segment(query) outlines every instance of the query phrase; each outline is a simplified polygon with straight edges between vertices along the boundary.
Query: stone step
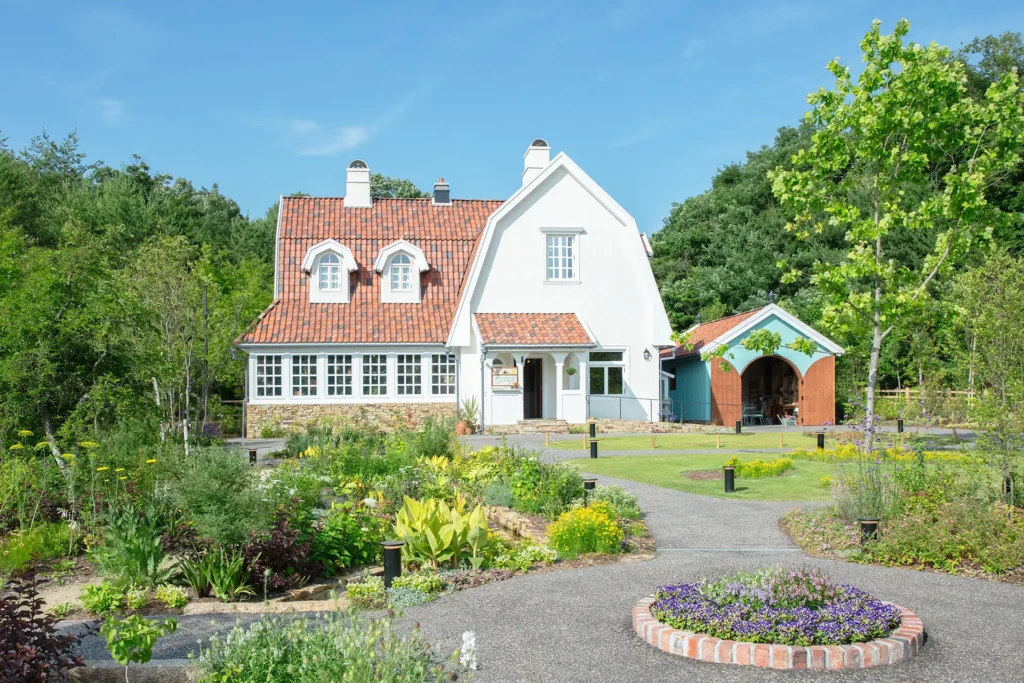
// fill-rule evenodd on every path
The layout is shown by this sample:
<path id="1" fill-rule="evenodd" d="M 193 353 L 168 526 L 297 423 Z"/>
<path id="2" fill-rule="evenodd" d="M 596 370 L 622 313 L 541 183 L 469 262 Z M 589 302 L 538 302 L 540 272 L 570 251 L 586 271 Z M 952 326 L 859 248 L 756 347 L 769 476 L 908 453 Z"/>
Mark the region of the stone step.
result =
<path id="1" fill-rule="evenodd" d="M 569 425 L 565 420 L 553 419 L 531 419 L 529 420 L 520 420 L 517 425 L 519 429 L 520 433 L 569 433 Z"/>

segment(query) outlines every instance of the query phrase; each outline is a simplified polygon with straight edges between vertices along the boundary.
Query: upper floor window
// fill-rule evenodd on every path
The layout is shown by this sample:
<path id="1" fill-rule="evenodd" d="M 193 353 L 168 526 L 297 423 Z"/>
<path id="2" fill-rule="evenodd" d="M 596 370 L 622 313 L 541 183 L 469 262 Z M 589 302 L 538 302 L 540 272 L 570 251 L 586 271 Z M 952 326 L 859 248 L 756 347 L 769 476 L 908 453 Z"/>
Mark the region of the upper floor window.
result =
<path id="1" fill-rule="evenodd" d="M 546 234 L 546 279 L 550 281 L 569 281 L 578 279 L 576 234 Z"/>
<path id="2" fill-rule="evenodd" d="M 413 290 L 412 269 L 412 259 L 406 253 L 398 253 L 391 259 L 390 272 L 391 290 L 395 292 L 409 292 Z"/>
<path id="3" fill-rule="evenodd" d="M 337 254 L 328 252 L 321 257 L 319 264 L 319 287 L 320 291 L 337 291 L 342 289 L 341 269 L 341 260 Z"/>

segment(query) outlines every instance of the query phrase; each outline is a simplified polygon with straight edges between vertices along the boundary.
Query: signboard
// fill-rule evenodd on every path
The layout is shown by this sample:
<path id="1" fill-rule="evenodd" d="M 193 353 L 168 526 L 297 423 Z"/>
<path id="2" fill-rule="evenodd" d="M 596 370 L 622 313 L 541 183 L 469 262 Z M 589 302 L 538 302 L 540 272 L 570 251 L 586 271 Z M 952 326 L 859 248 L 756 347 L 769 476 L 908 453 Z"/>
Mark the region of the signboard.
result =
<path id="1" fill-rule="evenodd" d="M 492 368 L 492 388 L 513 389 L 518 388 L 518 367 L 504 367 L 498 366 Z"/>

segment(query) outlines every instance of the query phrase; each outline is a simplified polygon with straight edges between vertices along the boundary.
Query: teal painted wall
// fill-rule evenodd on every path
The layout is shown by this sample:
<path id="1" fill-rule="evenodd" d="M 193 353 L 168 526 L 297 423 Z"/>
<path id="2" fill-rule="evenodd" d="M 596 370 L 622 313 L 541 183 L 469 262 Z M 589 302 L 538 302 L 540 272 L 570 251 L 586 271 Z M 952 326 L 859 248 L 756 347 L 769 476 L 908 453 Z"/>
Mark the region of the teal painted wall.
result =
<path id="1" fill-rule="evenodd" d="M 673 405 L 673 411 L 677 418 L 687 421 L 711 421 L 710 396 L 710 365 L 702 361 L 697 357 L 690 358 L 668 360 L 663 363 L 663 370 L 676 374 L 676 389 L 669 392 Z"/>
<path id="2" fill-rule="evenodd" d="M 783 346 L 793 342 L 797 337 L 801 336 L 799 332 L 784 321 L 773 315 L 757 325 L 751 330 L 733 340 L 725 355 L 724 359 L 729 361 L 741 375 L 749 363 L 763 356 L 760 352 L 748 350 L 741 345 L 742 340 L 748 337 L 751 331 L 758 329 L 765 329 L 780 334 Z M 814 354 L 810 356 L 798 351 L 788 348 L 780 348 L 774 355 L 782 357 L 790 361 L 799 371 L 801 376 L 805 375 L 810 366 L 816 361 L 830 354 L 826 349 L 819 344 Z"/>

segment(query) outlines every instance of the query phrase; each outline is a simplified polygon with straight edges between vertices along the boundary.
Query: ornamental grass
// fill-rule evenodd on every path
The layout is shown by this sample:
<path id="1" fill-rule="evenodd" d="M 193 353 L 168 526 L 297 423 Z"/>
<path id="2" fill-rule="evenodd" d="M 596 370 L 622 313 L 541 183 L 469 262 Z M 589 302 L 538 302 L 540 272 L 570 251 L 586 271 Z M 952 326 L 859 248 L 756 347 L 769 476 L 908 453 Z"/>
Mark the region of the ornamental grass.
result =
<path id="1" fill-rule="evenodd" d="M 779 566 L 752 573 L 744 572 L 699 582 L 662 586 L 658 590 L 650 610 L 656 619 L 675 628 L 728 640 L 798 646 L 851 644 L 886 637 L 900 625 L 900 611 L 894 606 L 883 602 L 852 586 L 836 583 L 820 571 L 804 568 L 795 569 Z"/>

